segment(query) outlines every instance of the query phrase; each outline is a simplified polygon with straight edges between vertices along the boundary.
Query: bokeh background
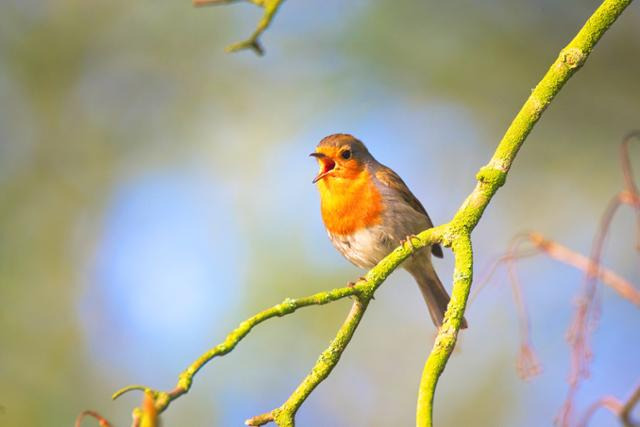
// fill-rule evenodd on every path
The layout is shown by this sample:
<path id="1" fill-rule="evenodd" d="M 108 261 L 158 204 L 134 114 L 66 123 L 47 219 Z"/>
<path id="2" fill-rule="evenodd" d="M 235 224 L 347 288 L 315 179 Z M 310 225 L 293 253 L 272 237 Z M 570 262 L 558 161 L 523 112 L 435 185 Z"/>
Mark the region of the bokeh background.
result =
<path id="1" fill-rule="evenodd" d="M 333 251 L 321 224 L 318 198 L 311 180 L 318 166 L 307 155 L 324 135 L 349 131 L 364 140 L 378 159 L 400 172 L 438 224 L 449 219 L 474 185 L 474 174 L 488 159 L 511 118 L 557 54 L 597 6 L 597 1 L 498 0 L 484 1 L 287 1 L 263 40 L 268 55 L 223 54 L 223 46 L 249 35 L 262 12 L 248 4 L 202 9 L 192 8 L 189 2 L 38 0 L 3 0 L 0 11 L 0 426 L 70 426 L 81 409 L 97 409 L 118 426 L 127 425 L 140 396 L 133 393 L 111 403 L 110 394 L 125 384 L 140 383 L 161 389 L 172 388 L 179 372 L 250 314 L 285 299 L 340 286 L 362 274 Z M 632 5 L 603 39 L 587 63 L 563 90 L 526 142 L 504 188 L 497 195 L 474 234 L 478 276 L 519 231 L 536 230 L 586 254 L 606 203 L 623 185 L 617 150 L 622 136 L 640 125 L 640 7 Z M 527 383 L 515 375 L 518 333 L 511 293 L 502 269 L 467 310 L 470 325 L 440 382 L 434 415 L 439 426 L 550 426 L 566 395 L 569 361 L 565 338 L 582 274 L 539 256 L 519 265 L 531 316 L 534 342 L 544 373 Z M 418 378 L 435 333 L 415 284 L 405 272 L 397 272 L 382 286 L 339 365 L 299 411 L 301 426 L 413 426 Z M 280 405 L 314 363 L 349 310 L 348 300 L 261 324 L 230 356 L 215 360 L 198 375 L 191 393 L 175 402 L 163 416 L 164 426 L 238 426 L 247 418 Z M 640 312 L 608 289 L 601 290 L 601 320 L 594 334 L 592 377 L 578 390 L 577 413 L 604 393 L 624 397 L 640 377 Z M 639 255 L 634 250 L 634 217 L 624 208 L 613 223 L 604 262 L 634 283 L 640 283 Z M 450 284 L 452 255 L 435 264 L 445 282 Z M 601 410 L 592 421 L 595 426 L 618 425 L 611 415 Z M 631 152 L 638 168 L 639 148 Z"/>

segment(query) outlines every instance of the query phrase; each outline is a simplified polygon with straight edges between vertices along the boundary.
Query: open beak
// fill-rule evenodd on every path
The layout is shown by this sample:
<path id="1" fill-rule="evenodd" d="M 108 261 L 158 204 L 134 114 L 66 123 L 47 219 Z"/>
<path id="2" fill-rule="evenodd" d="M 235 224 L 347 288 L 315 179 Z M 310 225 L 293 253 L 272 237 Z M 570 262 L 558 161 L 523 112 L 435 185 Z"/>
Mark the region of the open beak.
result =
<path id="1" fill-rule="evenodd" d="M 332 172 L 335 167 L 335 162 L 331 158 L 324 154 L 319 152 L 313 152 L 308 156 L 314 157 L 318 160 L 321 165 L 321 169 L 317 176 L 313 179 L 312 183 L 315 183 L 322 179 L 326 176 L 331 172 Z"/>

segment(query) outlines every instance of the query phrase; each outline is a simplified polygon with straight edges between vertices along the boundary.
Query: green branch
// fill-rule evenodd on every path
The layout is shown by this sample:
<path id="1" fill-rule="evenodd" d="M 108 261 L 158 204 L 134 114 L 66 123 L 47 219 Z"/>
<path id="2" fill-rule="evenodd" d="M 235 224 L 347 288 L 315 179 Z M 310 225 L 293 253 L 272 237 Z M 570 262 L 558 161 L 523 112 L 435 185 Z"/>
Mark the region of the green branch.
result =
<path id="1" fill-rule="evenodd" d="M 357 297 L 346 319 L 328 348 L 321 354 L 312 370 L 282 406 L 268 413 L 251 418 L 244 423 L 249 426 L 260 426 L 274 420 L 279 427 L 293 427 L 295 423 L 295 416 L 298 410 L 311 393 L 330 373 L 337 364 L 341 356 L 352 337 L 363 316 L 370 299 L 369 297 Z"/>
<path id="2" fill-rule="evenodd" d="M 445 244 L 452 245 L 455 255 L 455 267 L 452 297 L 432 350 L 425 364 L 419 390 L 416 423 L 418 427 L 432 427 L 433 401 L 437 382 L 455 345 L 471 284 L 473 259 L 471 245 L 471 234 L 496 191 L 502 186 L 517 154 L 524 141 L 547 107 L 568 80 L 585 62 L 595 45 L 606 31 L 633 0 L 605 0 L 589 19 L 571 42 L 562 50 L 541 81 L 537 85 L 508 128 L 489 163 L 478 172 L 477 177 L 478 182 L 475 189 L 465 201 L 447 227 Z"/>
<path id="3" fill-rule="evenodd" d="M 226 355 L 233 350 L 236 346 L 254 327 L 263 322 L 274 317 L 281 317 L 295 312 L 297 309 L 314 305 L 322 305 L 357 294 L 362 291 L 361 286 L 349 286 L 328 291 L 297 299 L 287 298 L 281 303 L 262 311 L 241 323 L 238 327 L 228 334 L 225 340 L 202 355 L 185 370 L 180 375 L 176 386 L 171 392 L 163 392 L 154 390 L 142 385 L 131 385 L 118 390 L 112 395 L 112 399 L 116 399 L 126 393 L 134 390 L 151 392 L 154 396 L 156 403 L 156 408 L 159 413 L 165 410 L 172 401 L 189 391 L 192 385 L 193 379 L 197 372 L 215 357 Z"/>
<path id="4" fill-rule="evenodd" d="M 274 17 L 284 0 L 247 0 L 264 9 L 263 15 L 252 35 L 247 39 L 233 44 L 226 47 L 226 52 L 234 52 L 246 49 L 251 49 L 258 55 L 264 55 L 264 49 L 260 43 L 259 38 L 270 25 Z M 193 5 L 198 6 L 228 4 L 237 2 L 239 0 L 193 0 Z"/>
<path id="5" fill-rule="evenodd" d="M 243 322 L 227 336 L 225 340 L 202 355 L 180 374 L 176 387 L 170 391 L 158 391 L 142 385 L 131 385 L 123 388 L 114 393 L 111 398 L 115 399 L 130 391 L 142 391 L 154 397 L 156 411 L 159 414 L 168 408 L 171 402 L 188 392 L 198 371 L 214 358 L 228 354 L 257 325 L 274 317 L 281 317 L 295 312 L 297 309 L 314 305 L 322 305 L 354 295 L 356 300 L 347 318 L 329 347 L 323 352 L 310 373 L 282 406 L 268 413 L 248 420 L 253 425 L 261 425 L 274 420 L 280 426 L 293 426 L 293 420 L 296 412 L 316 386 L 326 378 L 337 363 L 350 340 L 367 306 L 377 289 L 404 260 L 420 248 L 440 242 L 442 239 L 443 227 L 435 227 L 412 237 L 393 251 L 363 277 L 358 283 L 305 297 L 296 299 L 288 299 L 257 314 Z"/>

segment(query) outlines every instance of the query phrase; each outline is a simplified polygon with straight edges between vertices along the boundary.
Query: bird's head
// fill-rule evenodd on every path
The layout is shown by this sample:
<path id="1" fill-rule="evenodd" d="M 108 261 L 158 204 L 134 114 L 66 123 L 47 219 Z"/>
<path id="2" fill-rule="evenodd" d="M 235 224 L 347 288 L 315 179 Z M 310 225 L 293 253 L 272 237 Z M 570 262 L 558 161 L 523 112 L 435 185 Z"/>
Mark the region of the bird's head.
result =
<path id="1" fill-rule="evenodd" d="M 317 146 L 315 151 L 309 155 L 315 157 L 320 167 L 318 175 L 314 178 L 313 183 L 328 178 L 336 178 L 349 179 L 357 177 L 373 159 L 373 158 L 363 143 L 354 137 L 348 134 L 336 134 L 325 137 Z"/>

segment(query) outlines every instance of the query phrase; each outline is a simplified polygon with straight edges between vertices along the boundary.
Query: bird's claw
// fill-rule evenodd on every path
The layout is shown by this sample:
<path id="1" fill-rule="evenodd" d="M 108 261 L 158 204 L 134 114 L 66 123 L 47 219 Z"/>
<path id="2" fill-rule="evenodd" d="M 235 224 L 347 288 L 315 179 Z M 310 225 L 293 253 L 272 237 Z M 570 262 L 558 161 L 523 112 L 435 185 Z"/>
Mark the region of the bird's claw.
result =
<path id="1" fill-rule="evenodd" d="M 413 238 L 417 238 L 417 236 L 413 234 L 406 236 L 406 238 L 401 242 L 403 246 L 406 244 L 410 246 L 411 249 L 415 251 L 416 248 L 412 240 Z"/>

